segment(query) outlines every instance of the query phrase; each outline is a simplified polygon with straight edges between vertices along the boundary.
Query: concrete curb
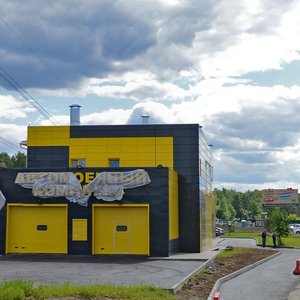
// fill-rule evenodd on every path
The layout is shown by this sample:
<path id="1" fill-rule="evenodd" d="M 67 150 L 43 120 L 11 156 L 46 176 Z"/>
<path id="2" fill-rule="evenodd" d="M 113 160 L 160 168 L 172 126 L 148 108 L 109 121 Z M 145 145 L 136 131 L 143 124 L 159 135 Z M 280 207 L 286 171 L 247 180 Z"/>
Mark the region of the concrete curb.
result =
<path id="1" fill-rule="evenodd" d="M 175 294 L 177 291 L 181 290 L 185 283 L 194 275 L 199 272 L 202 268 L 206 266 L 210 260 L 209 258 L 205 263 L 200 266 L 191 273 L 184 278 L 177 284 L 173 286 L 174 287 L 168 289 L 171 293 Z"/>
<path id="2" fill-rule="evenodd" d="M 281 254 L 281 252 L 277 252 L 271 256 L 265 258 L 252 264 L 234 272 L 223 277 L 217 280 L 210 294 L 207 299 L 208 300 L 213 300 L 213 298 L 214 294 L 218 291 L 222 283 L 223 283 L 237 276 L 254 268 L 259 265 L 264 263 L 269 260 L 276 257 Z"/>

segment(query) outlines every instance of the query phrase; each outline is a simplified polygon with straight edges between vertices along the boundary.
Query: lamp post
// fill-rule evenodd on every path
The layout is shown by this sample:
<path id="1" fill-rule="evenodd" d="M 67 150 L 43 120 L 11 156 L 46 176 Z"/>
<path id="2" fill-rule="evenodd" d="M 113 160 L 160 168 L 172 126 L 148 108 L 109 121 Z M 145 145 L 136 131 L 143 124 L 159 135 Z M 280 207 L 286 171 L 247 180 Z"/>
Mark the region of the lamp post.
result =
<path id="1" fill-rule="evenodd" d="M 263 223 L 264 228 L 266 228 L 267 213 L 268 212 L 262 212 L 261 215 L 262 215 Z"/>

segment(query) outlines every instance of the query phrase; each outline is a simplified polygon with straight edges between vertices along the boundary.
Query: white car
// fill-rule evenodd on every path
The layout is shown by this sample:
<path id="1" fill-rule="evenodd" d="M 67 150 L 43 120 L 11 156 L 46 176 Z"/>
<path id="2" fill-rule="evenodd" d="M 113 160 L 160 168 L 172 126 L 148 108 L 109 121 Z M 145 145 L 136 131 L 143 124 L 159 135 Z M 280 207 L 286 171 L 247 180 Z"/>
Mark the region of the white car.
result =
<path id="1" fill-rule="evenodd" d="M 300 234 L 300 227 L 298 226 L 289 226 L 290 230 L 295 234 Z"/>

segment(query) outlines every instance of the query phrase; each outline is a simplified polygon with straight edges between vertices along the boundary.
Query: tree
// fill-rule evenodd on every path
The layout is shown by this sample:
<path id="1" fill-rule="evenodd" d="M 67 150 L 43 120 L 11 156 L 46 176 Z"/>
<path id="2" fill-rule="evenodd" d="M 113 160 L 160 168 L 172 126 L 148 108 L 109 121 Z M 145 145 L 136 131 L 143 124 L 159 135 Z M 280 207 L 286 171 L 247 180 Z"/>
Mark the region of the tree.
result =
<path id="1" fill-rule="evenodd" d="M 261 209 L 257 203 L 253 200 L 251 200 L 249 204 L 248 210 L 249 218 L 250 219 L 254 221 L 255 221 L 257 216 L 261 211 Z"/>
<path id="2" fill-rule="evenodd" d="M 12 166 L 15 167 L 26 167 L 26 155 L 24 153 L 20 152 L 17 153 L 11 157 Z"/>
<path id="3" fill-rule="evenodd" d="M 0 154 L 0 162 L 6 164 L 4 165 L 8 168 L 21 167 L 26 167 L 26 156 L 24 153 L 20 152 L 17 153 L 10 157 L 7 153 L 3 152 L 1 153 Z"/>
<path id="4" fill-rule="evenodd" d="M 221 200 L 217 209 L 217 218 L 221 219 L 228 222 L 229 221 L 233 221 L 236 215 L 236 212 L 234 208 L 230 202 L 226 197 L 223 197 Z"/>
<path id="5" fill-rule="evenodd" d="M 282 210 L 278 207 L 271 209 L 268 211 L 268 215 L 266 224 L 267 230 L 273 232 L 275 231 L 278 238 L 278 244 L 283 246 L 282 237 L 286 237 L 289 235 L 288 220 L 288 216 L 286 212 Z"/>
<path id="6" fill-rule="evenodd" d="M 244 219 L 245 215 L 245 211 L 242 204 L 241 194 L 240 193 L 236 193 L 233 197 L 232 204 L 236 212 L 236 217 L 239 219 Z"/>

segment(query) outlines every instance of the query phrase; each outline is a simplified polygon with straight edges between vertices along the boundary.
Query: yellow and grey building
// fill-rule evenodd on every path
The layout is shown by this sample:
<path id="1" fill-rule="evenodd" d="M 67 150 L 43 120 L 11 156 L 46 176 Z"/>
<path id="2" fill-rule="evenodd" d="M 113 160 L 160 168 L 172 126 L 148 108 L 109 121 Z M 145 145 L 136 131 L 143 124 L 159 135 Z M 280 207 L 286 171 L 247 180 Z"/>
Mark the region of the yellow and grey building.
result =
<path id="1" fill-rule="evenodd" d="M 100 125 L 48 126 L 28 127 L 27 149 L 27 169 L 0 169 L 0 189 L 5 199 L 5 204 L 0 211 L 0 254 L 17 253 L 53 253 L 76 254 L 125 254 L 159 256 L 168 256 L 176 252 L 199 252 L 211 247 L 213 232 L 215 206 L 212 194 L 212 173 L 211 150 L 199 124 L 145 124 L 143 125 Z M 130 172 L 138 169 L 147 172 L 151 182 L 138 187 L 126 189 L 122 199 L 109 202 L 96 198 L 92 193 L 85 207 L 61 197 L 45 197 L 34 196 L 32 190 L 16 184 L 16 177 L 20 172 L 25 174 L 72 172 L 84 187 L 91 182 L 100 172 Z"/>

